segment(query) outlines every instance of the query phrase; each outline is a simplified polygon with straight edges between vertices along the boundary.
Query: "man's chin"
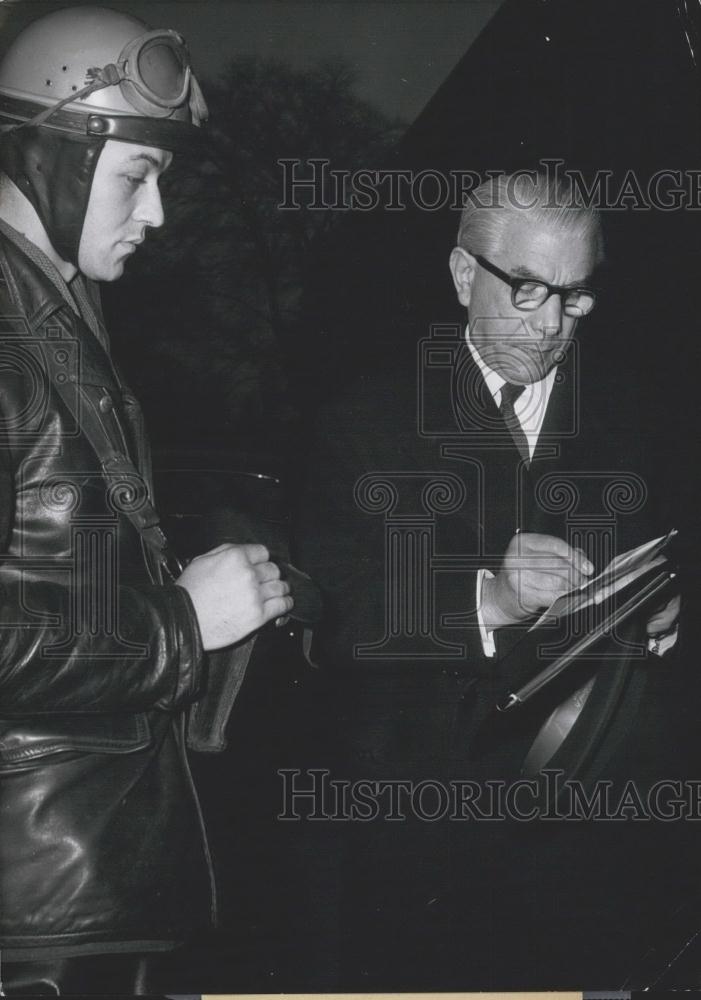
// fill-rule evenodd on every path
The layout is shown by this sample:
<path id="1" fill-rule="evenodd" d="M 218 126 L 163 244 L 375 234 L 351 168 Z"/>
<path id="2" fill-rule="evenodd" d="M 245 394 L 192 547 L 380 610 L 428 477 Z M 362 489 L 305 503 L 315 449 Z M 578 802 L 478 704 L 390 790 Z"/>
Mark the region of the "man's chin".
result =
<path id="1" fill-rule="evenodd" d="M 543 351 L 514 346 L 512 350 L 500 358 L 499 373 L 509 381 L 518 384 L 528 384 L 542 380 L 549 374 L 552 369 L 563 362 L 566 354 L 566 348 L 549 348 Z"/>
<path id="2" fill-rule="evenodd" d="M 112 282 L 120 278 L 124 272 L 124 262 L 120 261 L 111 265 L 94 268 L 86 268 L 81 271 L 88 279 L 100 282 Z"/>
<path id="3" fill-rule="evenodd" d="M 488 366 L 503 378 L 512 383 L 525 385 L 542 380 L 547 374 L 556 362 L 553 352 L 549 350 L 544 352 L 535 347 L 525 347 L 518 343 L 503 344 L 499 349 L 492 348 L 482 354 L 483 359 Z"/>
<path id="4" fill-rule="evenodd" d="M 508 381 L 515 384 L 527 385 L 542 380 L 548 373 L 552 365 L 546 357 L 538 356 L 537 358 L 533 357 L 512 359 L 506 364 L 500 366 L 499 374 Z"/>

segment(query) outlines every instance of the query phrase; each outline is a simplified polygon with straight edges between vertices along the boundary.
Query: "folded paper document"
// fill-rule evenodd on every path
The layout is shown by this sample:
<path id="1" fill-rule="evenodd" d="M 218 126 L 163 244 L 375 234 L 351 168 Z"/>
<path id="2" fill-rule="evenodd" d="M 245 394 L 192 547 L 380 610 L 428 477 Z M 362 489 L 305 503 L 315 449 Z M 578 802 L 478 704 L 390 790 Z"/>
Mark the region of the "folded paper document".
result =
<path id="1" fill-rule="evenodd" d="M 672 539 L 678 534 L 674 528 L 666 535 L 643 544 L 614 558 L 602 572 L 581 586 L 557 598 L 543 613 L 529 630 L 529 632 L 545 624 L 552 624 L 564 617 L 584 609 L 589 606 L 600 604 L 654 568 L 663 564 L 667 558 L 667 549 Z"/>

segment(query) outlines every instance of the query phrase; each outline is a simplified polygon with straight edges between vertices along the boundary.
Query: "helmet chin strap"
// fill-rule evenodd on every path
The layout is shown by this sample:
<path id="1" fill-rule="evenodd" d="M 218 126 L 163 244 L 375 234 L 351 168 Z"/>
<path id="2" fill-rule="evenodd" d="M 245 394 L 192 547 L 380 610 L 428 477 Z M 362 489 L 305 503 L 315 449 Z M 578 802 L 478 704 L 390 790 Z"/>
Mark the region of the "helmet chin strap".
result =
<path id="1" fill-rule="evenodd" d="M 59 257 L 77 267 L 80 241 L 95 169 L 106 139 L 75 135 L 45 127 L 33 127 L 8 133 L 0 145 L 0 168 L 14 183 L 34 207 L 52 245 Z"/>

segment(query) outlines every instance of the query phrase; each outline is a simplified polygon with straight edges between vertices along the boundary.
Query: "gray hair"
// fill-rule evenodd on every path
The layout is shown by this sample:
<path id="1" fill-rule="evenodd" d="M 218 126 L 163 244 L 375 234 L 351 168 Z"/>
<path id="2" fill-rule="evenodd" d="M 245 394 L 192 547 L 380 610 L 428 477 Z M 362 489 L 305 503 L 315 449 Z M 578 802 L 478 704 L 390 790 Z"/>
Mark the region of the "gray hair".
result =
<path id="1" fill-rule="evenodd" d="M 487 256 L 500 248 L 502 235 L 507 222 L 517 213 L 527 216 L 533 223 L 577 232 L 591 240 L 596 265 L 602 263 L 605 256 L 603 236 L 599 212 L 584 203 L 580 191 L 567 174 L 552 175 L 533 171 L 521 171 L 513 174 L 501 174 L 491 177 L 469 194 L 467 203 L 463 209 L 457 237 L 457 245 L 470 252 Z"/>

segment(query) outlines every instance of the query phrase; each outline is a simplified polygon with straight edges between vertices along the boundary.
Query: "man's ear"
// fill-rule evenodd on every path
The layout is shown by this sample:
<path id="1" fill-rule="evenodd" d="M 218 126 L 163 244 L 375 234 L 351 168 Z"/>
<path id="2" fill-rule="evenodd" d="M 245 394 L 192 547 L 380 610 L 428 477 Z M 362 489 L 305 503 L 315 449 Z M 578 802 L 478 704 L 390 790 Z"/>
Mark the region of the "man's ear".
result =
<path id="1" fill-rule="evenodd" d="M 461 247 L 455 247 L 451 253 L 449 261 L 449 266 L 457 294 L 458 300 L 463 306 L 468 307 L 470 302 L 472 287 L 477 267 L 477 262 L 473 256 Z"/>

